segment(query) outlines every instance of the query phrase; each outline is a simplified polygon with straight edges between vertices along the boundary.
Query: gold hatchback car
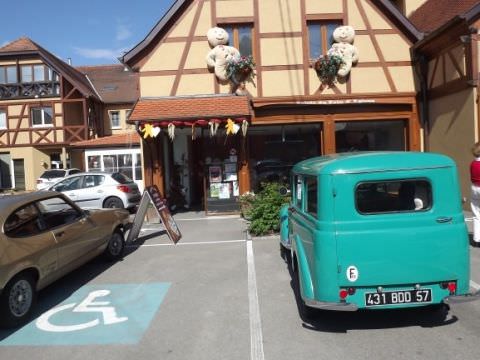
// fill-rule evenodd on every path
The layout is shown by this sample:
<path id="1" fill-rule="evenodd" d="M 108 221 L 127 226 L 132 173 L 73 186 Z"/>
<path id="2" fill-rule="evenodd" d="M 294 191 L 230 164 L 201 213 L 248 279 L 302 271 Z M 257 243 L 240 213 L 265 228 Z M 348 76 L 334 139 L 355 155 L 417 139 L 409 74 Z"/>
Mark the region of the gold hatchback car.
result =
<path id="1" fill-rule="evenodd" d="M 17 195 L 0 196 L 0 325 L 11 327 L 19 326 L 27 321 L 32 311 L 38 291 L 64 275 L 80 266 L 102 252 L 111 261 L 122 257 L 125 245 L 124 231 L 129 219 L 128 211 L 121 209 L 82 210 L 62 194 L 55 192 L 34 192 Z"/>

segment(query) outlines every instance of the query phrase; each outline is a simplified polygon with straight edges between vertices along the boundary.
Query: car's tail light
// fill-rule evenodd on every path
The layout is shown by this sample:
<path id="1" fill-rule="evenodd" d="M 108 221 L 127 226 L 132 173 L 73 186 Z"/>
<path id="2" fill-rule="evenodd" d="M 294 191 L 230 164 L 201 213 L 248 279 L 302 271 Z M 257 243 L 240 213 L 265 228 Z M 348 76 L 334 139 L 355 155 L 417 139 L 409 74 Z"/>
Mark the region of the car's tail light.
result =
<path id="1" fill-rule="evenodd" d="M 348 293 L 348 290 L 344 289 L 340 289 L 339 294 L 341 300 L 343 300 L 347 297 Z"/>
<path id="2" fill-rule="evenodd" d="M 131 192 L 131 190 L 128 186 L 124 185 L 118 185 L 117 188 L 119 190 L 122 192 L 127 193 Z"/>
<path id="3" fill-rule="evenodd" d="M 456 282 L 452 281 L 450 282 L 444 282 L 440 284 L 441 288 L 449 290 L 450 294 L 455 294 L 457 285 L 456 286 Z"/>
<path id="4" fill-rule="evenodd" d="M 38 179 L 36 181 L 37 184 L 41 184 L 43 181 L 44 180 Z"/>

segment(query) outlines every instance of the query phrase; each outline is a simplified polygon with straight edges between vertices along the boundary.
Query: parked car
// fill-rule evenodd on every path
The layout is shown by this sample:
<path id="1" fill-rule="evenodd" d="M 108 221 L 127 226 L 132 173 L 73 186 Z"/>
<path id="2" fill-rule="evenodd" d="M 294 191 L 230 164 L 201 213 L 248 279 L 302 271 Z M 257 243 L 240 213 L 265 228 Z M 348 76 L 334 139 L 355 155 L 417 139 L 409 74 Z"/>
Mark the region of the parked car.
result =
<path id="1" fill-rule="evenodd" d="M 37 179 L 36 189 L 41 190 L 46 188 L 67 176 L 75 174 L 82 171 L 76 168 L 72 168 L 70 169 L 52 169 L 44 171 L 42 175 Z"/>
<path id="2" fill-rule="evenodd" d="M 380 309 L 414 307 L 435 305 L 445 313 L 445 304 L 477 299 L 479 294 L 469 294 L 469 240 L 462 209 L 456 165 L 453 160 L 440 154 L 404 152 L 368 152 L 340 154 L 309 159 L 296 164 L 292 170 L 291 204 L 283 207 L 280 212 L 281 235 L 280 239 L 282 255 L 292 264 L 293 282 L 302 319 L 312 315 L 311 308 L 351 311 L 359 309 Z"/>
<path id="3" fill-rule="evenodd" d="M 102 253 L 109 259 L 114 260 L 122 257 L 125 243 L 123 232 L 129 220 L 129 212 L 123 209 L 82 210 L 61 193 L 41 191 L 0 197 L 0 324 L 9 327 L 21 325 L 27 321 L 32 311 L 38 291 L 67 273 L 77 268 L 95 256 Z"/>
<path id="4" fill-rule="evenodd" d="M 118 172 L 109 173 L 105 172 L 84 172 L 69 176 L 49 187 L 45 190 L 62 192 L 80 207 L 84 209 L 105 208 L 125 208 L 133 211 L 139 204 L 141 197 L 139 189 L 135 182 L 123 174 Z"/>

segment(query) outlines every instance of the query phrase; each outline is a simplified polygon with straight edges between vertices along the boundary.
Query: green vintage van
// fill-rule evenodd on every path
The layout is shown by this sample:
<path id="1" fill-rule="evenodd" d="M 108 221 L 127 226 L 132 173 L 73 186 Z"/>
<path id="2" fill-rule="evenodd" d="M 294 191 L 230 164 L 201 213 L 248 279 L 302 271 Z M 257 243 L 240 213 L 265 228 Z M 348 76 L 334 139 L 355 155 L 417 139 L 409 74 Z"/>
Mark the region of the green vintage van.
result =
<path id="1" fill-rule="evenodd" d="M 280 210 L 281 230 L 280 242 L 282 251 L 292 263 L 294 285 L 300 297 L 299 311 L 306 313 L 313 308 L 350 311 L 361 309 L 383 309 L 433 305 L 476 299 L 478 294 L 469 293 L 469 239 L 461 204 L 456 165 L 448 156 L 431 153 L 401 152 L 362 152 L 331 155 L 304 160 L 292 168 L 291 203 Z"/>

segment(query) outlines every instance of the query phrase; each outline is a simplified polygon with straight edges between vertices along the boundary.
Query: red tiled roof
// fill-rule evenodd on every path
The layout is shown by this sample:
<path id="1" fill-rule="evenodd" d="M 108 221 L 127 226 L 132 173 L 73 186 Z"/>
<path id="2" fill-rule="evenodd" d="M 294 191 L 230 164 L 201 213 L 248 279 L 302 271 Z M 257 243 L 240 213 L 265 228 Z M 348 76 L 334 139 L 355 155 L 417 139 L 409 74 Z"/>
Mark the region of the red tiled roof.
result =
<path id="1" fill-rule="evenodd" d="M 112 104 L 113 103 L 134 103 L 139 98 L 138 78 L 138 74 L 126 69 L 122 64 L 113 65 L 85 66 L 76 67 L 77 70 L 86 75 L 87 75 L 104 103 Z"/>
<path id="2" fill-rule="evenodd" d="M 429 0 L 426 2 L 410 15 L 409 19 L 421 32 L 431 32 L 437 29 L 456 16 L 464 14 L 474 6 L 478 4 L 479 0 Z"/>
<path id="3" fill-rule="evenodd" d="M 2 47 L 0 47 L 0 53 L 9 52 L 13 52 L 34 51 L 39 51 L 39 49 L 37 45 L 27 37 L 22 37 L 20 38 L 7 44 Z"/>
<path id="4" fill-rule="evenodd" d="M 76 147 L 87 148 L 101 147 L 122 146 L 126 147 L 131 145 L 138 146 L 140 143 L 140 139 L 139 135 L 135 132 L 129 132 L 129 133 L 107 136 L 99 138 L 81 141 L 71 144 Z"/>
<path id="5" fill-rule="evenodd" d="M 185 97 L 147 98 L 140 99 L 135 106 L 130 116 L 129 121 L 140 121 L 185 120 L 206 119 L 236 117 L 250 117 L 249 99 L 245 96 L 237 96 L 233 95 L 221 96 L 199 96 Z"/>

